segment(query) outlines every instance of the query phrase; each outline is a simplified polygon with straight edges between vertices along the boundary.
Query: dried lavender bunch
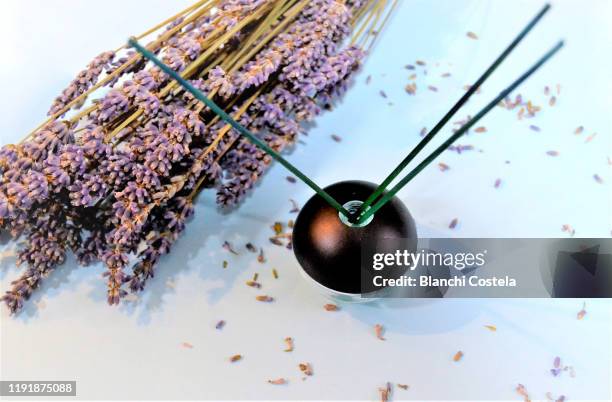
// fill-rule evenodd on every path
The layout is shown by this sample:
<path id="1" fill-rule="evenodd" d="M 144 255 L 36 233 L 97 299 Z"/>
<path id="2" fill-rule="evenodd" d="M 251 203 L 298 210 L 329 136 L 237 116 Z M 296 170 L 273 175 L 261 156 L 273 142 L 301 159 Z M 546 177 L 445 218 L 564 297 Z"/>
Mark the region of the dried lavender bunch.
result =
<path id="1" fill-rule="evenodd" d="M 64 261 L 67 252 L 72 251 L 83 266 L 101 261 L 106 265 L 107 297 L 109 304 L 116 304 L 129 292 L 140 292 L 154 275 L 159 259 L 170 251 L 194 213 L 194 198 L 205 188 L 215 188 L 220 207 L 235 207 L 252 189 L 271 163 L 270 157 L 242 137 L 174 83 L 156 67 L 144 62 L 133 51 L 105 52 L 93 60 L 52 104 L 48 122 L 21 143 L 0 149 L 0 228 L 25 241 L 17 262 L 27 266 L 2 299 L 14 314 L 46 277 Z M 309 122 L 344 92 L 366 53 L 361 46 L 342 46 L 358 19 L 376 8 L 360 1 L 318 0 L 292 2 L 287 0 L 213 0 L 178 15 L 149 45 L 161 59 L 234 115 L 236 119 L 277 151 L 289 150 Z M 93 100 L 92 106 L 65 120 L 57 117 L 83 105 L 95 88 L 105 86 L 110 88 L 103 96 Z"/>

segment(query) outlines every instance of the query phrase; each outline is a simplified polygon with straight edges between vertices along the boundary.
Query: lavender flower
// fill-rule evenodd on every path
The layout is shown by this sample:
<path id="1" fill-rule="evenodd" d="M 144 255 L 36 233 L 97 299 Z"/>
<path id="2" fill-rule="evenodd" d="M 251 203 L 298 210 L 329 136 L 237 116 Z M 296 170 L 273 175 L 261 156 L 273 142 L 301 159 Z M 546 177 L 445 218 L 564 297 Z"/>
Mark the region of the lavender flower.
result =
<path id="1" fill-rule="evenodd" d="M 240 202 L 258 179 L 264 171 L 264 167 L 271 162 L 271 158 L 265 153 L 245 139 L 241 139 L 235 149 L 228 153 L 224 162 L 224 167 L 229 180 L 222 185 L 217 194 L 217 202 L 224 206 L 235 206 Z"/>
<path id="2" fill-rule="evenodd" d="M 34 290 L 39 287 L 41 281 L 53 271 L 56 267 L 64 262 L 66 254 L 66 249 L 76 249 L 80 243 L 80 238 L 75 227 L 67 222 L 61 208 L 56 205 L 49 208 L 47 217 L 41 218 L 35 218 L 26 239 L 26 246 L 19 252 L 17 264 L 28 264 L 27 268 L 19 278 L 12 282 L 12 288 L 1 298 L 7 305 L 12 314 L 16 312 L 23 306 L 24 301 L 28 299 Z"/>
<path id="3" fill-rule="evenodd" d="M 226 74 L 222 67 L 217 66 L 211 70 L 208 75 L 208 80 L 204 83 L 203 89 L 207 92 L 218 91 L 219 96 L 223 97 L 225 100 L 231 96 L 235 93 L 236 89 L 230 78 Z M 239 84 L 237 85 L 241 87 L 241 91 L 245 89 Z"/>
<path id="4" fill-rule="evenodd" d="M 94 206 L 106 194 L 107 186 L 101 177 L 90 174 L 85 174 L 82 180 L 76 181 L 68 187 L 70 192 L 69 195 L 71 204 L 76 207 L 89 207 Z"/>
<path id="5" fill-rule="evenodd" d="M 108 279 L 108 285 L 107 300 L 110 305 L 118 304 L 121 298 L 128 293 L 120 287 L 129 279 L 123 271 L 123 269 L 129 261 L 127 256 L 120 247 L 114 249 L 108 250 L 103 254 L 102 259 L 109 268 L 109 270 L 104 274 Z"/>
<path id="6" fill-rule="evenodd" d="M 97 122 L 99 124 L 103 124 L 109 122 L 128 110 L 130 104 L 128 96 L 121 90 L 113 89 L 104 97 L 100 103 L 100 106 L 93 117 Z"/>
<path id="7" fill-rule="evenodd" d="M 82 147 L 84 154 L 92 160 L 101 160 L 107 157 L 111 152 L 111 148 L 105 142 L 105 132 L 102 126 L 89 125 L 85 129 L 81 137 Z"/>
<path id="8" fill-rule="evenodd" d="M 32 140 L 26 142 L 22 147 L 24 155 L 35 161 L 39 161 L 46 158 L 48 154 L 57 152 L 61 146 L 68 143 L 72 143 L 74 139 L 72 131 L 65 122 L 55 122 L 45 126 L 34 134 Z"/>
<path id="9" fill-rule="evenodd" d="M 67 88 L 63 91 L 61 95 L 56 98 L 51 107 L 47 115 L 54 115 L 64 108 L 69 103 L 88 90 L 94 85 L 96 84 L 100 76 L 105 69 L 108 69 L 115 56 L 115 52 L 110 51 L 104 52 L 94 58 L 88 65 L 86 69 L 80 72 Z M 82 106 L 82 101 L 81 103 L 75 106 Z"/>

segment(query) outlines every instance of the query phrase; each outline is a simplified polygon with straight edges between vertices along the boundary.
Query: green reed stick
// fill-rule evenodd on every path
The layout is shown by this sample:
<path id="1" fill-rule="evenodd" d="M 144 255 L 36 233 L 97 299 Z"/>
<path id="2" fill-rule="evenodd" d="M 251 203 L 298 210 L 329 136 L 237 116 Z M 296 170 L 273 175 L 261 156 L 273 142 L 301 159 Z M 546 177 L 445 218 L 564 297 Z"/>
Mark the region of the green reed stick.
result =
<path id="1" fill-rule="evenodd" d="M 514 49 L 521 41 L 550 9 L 550 4 L 546 4 L 510 44 L 457 102 L 434 127 L 417 145 L 380 185 L 376 189 L 361 206 L 357 216 L 364 211 L 378 199 L 388 186 L 433 138 L 469 99 Z"/>
<path id="2" fill-rule="evenodd" d="M 351 214 L 331 196 L 293 165 L 235 120 L 215 103 L 176 72 L 162 62 L 151 52 L 139 44 L 134 38 L 130 38 L 128 44 L 136 49 L 141 55 L 155 64 L 197 99 L 201 101 L 217 115 L 250 141 L 272 157 L 312 189 L 335 209 L 348 218 L 351 218 Z"/>
<path id="3" fill-rule="evenodd" d="M 401 181 L 390 190 L 384 194 L 380 200 L 358 217 L 357 223 L 363 222 L 385 205 L 391 199 L 409 182 L 450 146 L 460 137 L 466 133 L 469 129 L 504 99 L 538 69 L 558 51 L 563 47 L 565 42 L 561 41 L 548 52 L 535 64 L 494 99 L 456 132 L 402 179 Z"/>

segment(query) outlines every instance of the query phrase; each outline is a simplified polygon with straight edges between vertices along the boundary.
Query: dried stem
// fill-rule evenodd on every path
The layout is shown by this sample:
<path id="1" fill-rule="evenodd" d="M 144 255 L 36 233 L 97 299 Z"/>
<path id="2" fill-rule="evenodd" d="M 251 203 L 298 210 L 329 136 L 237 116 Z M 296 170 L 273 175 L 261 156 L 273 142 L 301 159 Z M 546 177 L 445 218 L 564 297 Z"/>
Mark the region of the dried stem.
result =
<path id="1" fill-rule="evenodd" d="M 68 103 L 60 110 L 51 116 L 28 134 L 19 144 L 21 144 L 28 139 L 35 133 L 48 124 L 61 116 L 65 113 L 73 106 L 85 100 L 91 93 L 104 86 L 120 75 L 128 68 L 140 60 L 141 55 L 135 55 L 114 71 L 99 82 L 91 87 L 91 88 Z M 194 21 L 210 9 L 208 5 L 188 18 L 180 24 L 163 34 L 158 39 L 147 45 L 148 49 L 152 50 L 187 25 Z M 97 105 L 93 105 L 86 113 L 79 113 L 78 117 L 80 118 L 85 115 L 96 109 Z M 218 3 L 221 0 L 214 0 L 214 3 Z M 72 121 L 76 121 L 74 118 Z"/>

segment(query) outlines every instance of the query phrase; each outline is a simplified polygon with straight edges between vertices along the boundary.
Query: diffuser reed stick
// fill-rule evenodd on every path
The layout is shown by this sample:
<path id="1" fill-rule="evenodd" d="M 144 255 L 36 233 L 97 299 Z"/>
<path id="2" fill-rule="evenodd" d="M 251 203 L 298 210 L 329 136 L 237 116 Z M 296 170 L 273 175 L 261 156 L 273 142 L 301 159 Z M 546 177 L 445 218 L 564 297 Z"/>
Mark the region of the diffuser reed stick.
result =
<path id="1" fill-rule="evenodd" d="M 471 97 L 523 39 L 550 9 L 550 4 L 546 4 L 509 45 L 474 83 L 466 92 L 432 129 L 383 181 L 361 206 L 357 215 L 359 215 L 379 199 L 389 185 L 438 133 L 445 125 Z"/>
<path id="2" fill-rule="evenodd" d="M 334 208 L 348 218 L 352 215 L 340 204 L 332 197 L 297 168 L 234 119 L 216 104 L 181 76 L 158 59 L 154 54 L 143 47 L 132 37 L 128 43 L 147 59 L 151 61 L 159 67 L 174 80 L 197 99 L 201 101 L 217 115 L 240 133 L 282 165 L 311 188 Z"/>
<path id="3" fill-rule="evenodd" d="M 466 123 L 456 132 L 402 179 L 401 178 L 400 182 L 382 196 L 378 202 L 363 212 L 359 217 L 357 223 L 362 222 L 366 220 L 380 209 L 391 199 L 408 183 L 424 169 L 443 152 L 449 148 L 455 141 L 463 135 L 475 124 L 519 86 L 531 75 L 563 47 L 565 42 L 561 41 L 550 50 L 537 62 L 528 70 L 509 86 L 505 89 L 471 119 Z"/>

